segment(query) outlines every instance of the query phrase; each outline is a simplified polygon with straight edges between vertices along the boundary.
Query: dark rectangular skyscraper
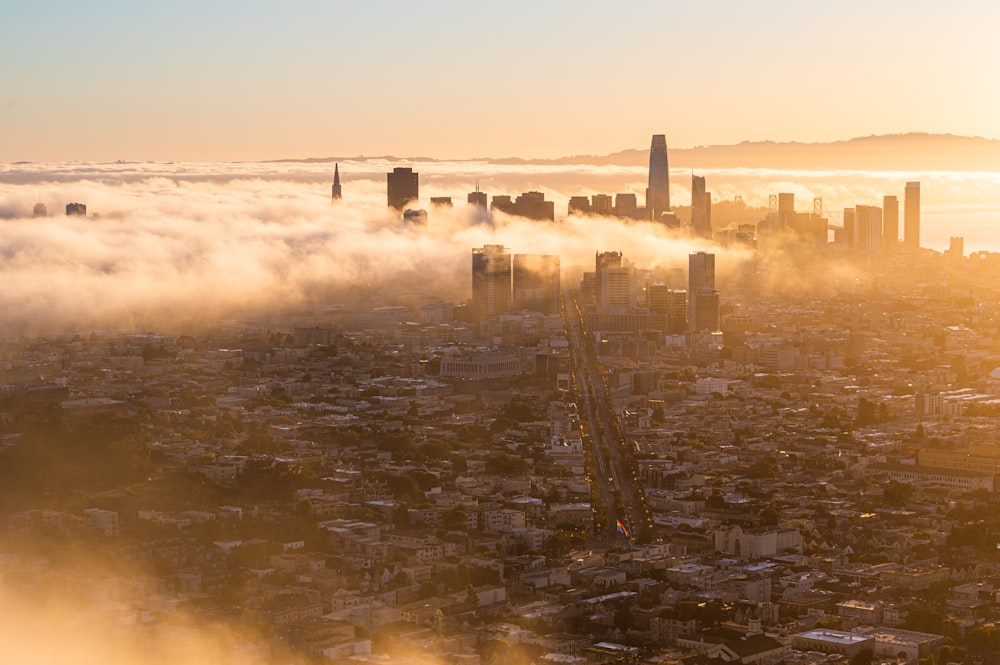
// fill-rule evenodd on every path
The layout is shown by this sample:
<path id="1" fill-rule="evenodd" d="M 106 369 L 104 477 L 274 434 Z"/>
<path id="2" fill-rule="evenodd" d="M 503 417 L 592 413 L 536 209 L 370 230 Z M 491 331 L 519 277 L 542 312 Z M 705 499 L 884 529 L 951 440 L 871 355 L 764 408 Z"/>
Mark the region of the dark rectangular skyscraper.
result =
<path id="1" fill-rule="evenodd" d="M 907 182 L 905 187 L 904 200 L 904 249 L 909 252 L 915 252 L 919 250 L 920 244 L 920 182 Z"/>
<path id="2" fill-rule="evenodd" d="M 691 225 L 691 232 L 698 237 L 712 238 L 712 231 L 710 219 L 710 196 L 707 192 L 705 178 L 701 176 L 692 175 Z"/>
<path id="3" fill-rule="evenodd" d="M 689 255 L 688 326 L 691 331 L 696 332 L 703 330 L 717 330 L 719 323 L 718 307 L 719 303 L 719 295 L 716 289 L 715 270 L 715 254 L 703 252 L 696 252 Z"/>
<path id="4" fill-rule="evenodd" d="M 397 210 L 404 210 L 409 202 L 418 200 L 418 173 L 413 172 L 412 168 L 396 167 L 391 173 L 387 173 L 387 194 L 388 206 Z"/>
<path id="5" fill-rule="evenodd" d="M 511 311 L 512 302 L 512 266 L 511 255 L 503 245 L 486 245 L 481 248 L 472 250 L 472 306 L 478 320 L 485 320 Z"/>
<path id="6" fill-rule="evenodd" d="M 667 149 L 665 135 L 652 135 L 649 163 L 648 186 L 646 192 L 646 207 L 653 220 L 658 221 L 661 214 L 670 210 L 669 186 L 669 175 Z"/>

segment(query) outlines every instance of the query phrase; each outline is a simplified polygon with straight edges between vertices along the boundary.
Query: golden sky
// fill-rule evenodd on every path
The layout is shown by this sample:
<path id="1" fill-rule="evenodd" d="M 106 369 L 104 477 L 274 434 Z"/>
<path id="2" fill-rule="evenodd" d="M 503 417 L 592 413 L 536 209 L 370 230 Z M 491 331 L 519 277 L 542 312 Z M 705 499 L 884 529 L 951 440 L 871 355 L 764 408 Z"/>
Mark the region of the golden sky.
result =
<path id="1" fill-rule="evenodd" d="M 1000 137 L 1000 44 L 992 33 L 1000 22 L 1000 2 L 965 0 L 948 3 L 902 0 L 819 2 L 711 0 L 704 2 L 479 2 L 239 2 L 235 1 L 153 3 L 40 1 L 8 6 L 0 30 L 0 162 L 83 160 L 254 160 L 315 156 L 392 155 L 441 157 L 552 156 L 647 148 L 650 134 L 665 133 L 672 148 L 756 140 L 822 141 L 912 131 Z"/>

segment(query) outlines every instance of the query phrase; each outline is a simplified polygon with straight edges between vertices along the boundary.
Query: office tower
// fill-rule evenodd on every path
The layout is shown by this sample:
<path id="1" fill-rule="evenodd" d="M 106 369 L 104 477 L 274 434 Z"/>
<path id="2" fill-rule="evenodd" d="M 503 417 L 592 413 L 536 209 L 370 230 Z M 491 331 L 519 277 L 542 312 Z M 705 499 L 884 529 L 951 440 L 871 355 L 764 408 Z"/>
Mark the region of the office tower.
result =
<path id="1" fill-rule="evenodd" d="M 715 280 L 715 254 L 703 252 L 694 252 L 689 255 L 688 292 L 688 315 L 687 319 L 689 330 L 696 332 L 704 330 L 717 331 L 719 318 L 718 311 L 719 298 Z"/>
<path id="2" fill-rule="evenodd" d="M 607 216 L 612 214 L 613 210 L 613 200 L 610 195 L 602 194 L 594 194 L 591 198 L 591 212 L 598 215 L 603 215 Z"/>
<path id="3" fill-rule="evenodd" d="M 658 221 L 661 214 L 670 210 L 669 185 L 669 175 L 667 149 L 665 135 L 652 135 L 649 162 L 648 187 L 646 191 L 646 207 L 654 221 Z"/>
<path id="4" fill-rule="evenodd" d="M 706 238 L 711 238 L 712 234 L 710 219 L 710 199 L 706 189 L 705 177 L 701 176 L 692 175 L 691 225 L 691 230 L 694 235 Z"/>
<path id="5" fill-rule="evenodd" d="M 882 211 L 879 207 L 859 205 L 855 207 L 854 221 L 855 229 L 856 247 L 861 251 L 871 253 L 880 251 L 883 233 L 882 224 Z"/>
<path id="6" fill-rule="evenodd" d="M 501 245 L 484 245 L 481 249 L 472 249 L 472 309 L 479 321 L 510 312 L 512 301 L 512 267 L 511 254 Z"/>
<path id="7" fill-rule="evenodd" d="M 636 218 L 638 209 L 637 196 L 633 193 L 619 193 L 615 195 L 615 214 L 619 217 L 630 219 Z"/>
<path id="8" fill-rule="evenodd" d="M 34 205 L 33 210 L 33 217 L 45 217 L 48 215 L 47 206 L 43 202 L 39 202 Z"/>
<path id="9" fill-rule="evenodd" d="M 688 299 L 688 292 L 682 289 L 671 289 L 669 293 L 669 302 L 667 314 L 667 332 L 671 334 L 683 334 L 687 329 Z"/>
<path id="10" fill-rule="evenodd" d="M 917 252 L 920 247 L 920 182 L 906 182 L 904 197 L 904 249 L 909 252 Z"/>
<path id="11" fill-rule="evenodd" d="M 855 208 L 845 208 L 843 212 L 843 229 L 844 241 L 848 247 L 855 247 L 858 241 L 857 236 L 857 232 L 855 220 Z"/>
<path id="12" fill-rule="evenodd" d="M 515 311 L 525 310 L 536 311 L 545 314 L 556 314 L 560 312 L 560 257 L 556 255 L 517 254 L 513 255 L 513 307 Z"/>
<path id="13" fill-rule="evenodd" d="M 477 190 L 468 194 L 467 199 L 468 204 L 477 206 L 481 208 L 487 208 L 487 193 Z"/>
<path id="14" fill-rule="evenodd" d="M 581 214 L 588 214 L 590 211 L 590 200 L 585 196 L 573 196 L 569 199 L 568 208 L 568 215 Z"/>
<path id="15" fill-rule="evenodd" d="M 956 259 L 964 259 L 964 237 L 950 237 L 950 244 L 946 254 L 951 258 Z"/>
<path id="16" fill-rule="evenodd" d="M 697 293 L 715 290 L 716 286 L 715 279 L 715 254 L 700 251 L 691 253 L 689 256 L 688 288 L 689 293 Z"/>
<path id="17" fill-rule="evenodd" d="M 507 195 L 495 195 L 490 206 L 491 210 L 498 210 L 507 214 L 518 216 L 541 221 L 554 221 L 555 217 L 554 208 L 554 202 L 545 200 L 543 192 L 532 191 L 523 193 L 514 199 Z"/>
<path id="18" fill-rule="evenodd" d="M 794 193 L 778 193 L 778 217 L 780 229 L 784 230 L 789 228 L 792 225 L 795 214 Z"/>
<path id="19" fill-rule="evenodd" d="M 85 204 L 73 202 L 66 205 L 66 216 L 86 216 L 87 212 L 87 208 Z"/>
<path id="20" fill-rule="evenodd" d="M 332 187 L 332 201 L 336 201 L 341 200 L 342 196 L 341 186 L 339 172 L 339 163 L 335 163 L 335 169 Z"/>
<path id="21" fill-rule="evenodd" d="M 430 202 L 432 206 L 437 207 L 446 207 L 450 208 L 453 207 L 452 197 L 444 196 L 446 197 L 431 197 Z"/>
<path id="22" fill-rule="evenodd" d="M 670 297 L 671 288 L 668 284 L 660 283 L 648 284 L 646 288 L 646 306 L 652 313 L 665 314 L 669 311 Z"/>
<path id="23" fill-rule="evenodd" d="M 885 251 L 894 251 L 898 245 L 899 235 L 899 223 L 898 214 L 899 206 L 897 196 L 884 196 L 883 201 L 883 228 L 882 249 Z"/>
<path id="24" fill-rule="evenodd" d="M 711 291 L 713 292 L 697 294 L 694 299 L 694 320 L 692 325 L 689 319 L 689 324 L 695 333 L 703 331 L 714 332 L 719 331 L 721 327 L 720 306 L 720 296 L 718 291 Z"/>
<path id="25" fill-rule="evenodd" d="M 595 256 L 595 301 L 599 310 L 629 308 L 632 303 L 632 267 L 624 260 L 621 251 L 598 252 Z"/>
<path id="26" fill-rule="evenodd" d="M 412 168 L 396 167 L 392 173 L 387 173 L 387 199 L 389 207 L 401 211 L 411 202 L 418 200 L 418 173 L 413 172 Z"/>
<path id="27" fill-rule="evenodd" d="M 620 266 L 604 268 L 599 274 L 598 289 L 598 310 L 604 312 L 613 310 L 620 311 L 630 309 L 633 305 L 633 288 L 635 280 L 635 271 L 630 264 L 626 263 Z"/>

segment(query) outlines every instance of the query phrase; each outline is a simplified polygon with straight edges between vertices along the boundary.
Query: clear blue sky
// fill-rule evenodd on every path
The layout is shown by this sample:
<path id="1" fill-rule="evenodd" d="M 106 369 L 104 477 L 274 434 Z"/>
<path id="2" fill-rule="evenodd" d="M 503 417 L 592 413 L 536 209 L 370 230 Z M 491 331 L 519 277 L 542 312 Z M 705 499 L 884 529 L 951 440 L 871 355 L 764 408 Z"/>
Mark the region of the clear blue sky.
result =
<path id="1" fill-rule="evenodd" d="M 760 139 L 818 141 L 873 134 L 921 131 L 1000 137 L 1000 39 L 1000 3 L 991 0 L 944 2 L 885 0 L 825 2 L 759 1 L 636 2 L 544 1 L 474 2 L 369 0 L 353 2 L 219 0 L 155 2 L 33 0 L 7 3 L 0 31 L 0 160 L 243 160 L 334 155 L 539 156 L 608 152 L 647 145 L 651 133 L 665 133 L 673 147 Z"/>

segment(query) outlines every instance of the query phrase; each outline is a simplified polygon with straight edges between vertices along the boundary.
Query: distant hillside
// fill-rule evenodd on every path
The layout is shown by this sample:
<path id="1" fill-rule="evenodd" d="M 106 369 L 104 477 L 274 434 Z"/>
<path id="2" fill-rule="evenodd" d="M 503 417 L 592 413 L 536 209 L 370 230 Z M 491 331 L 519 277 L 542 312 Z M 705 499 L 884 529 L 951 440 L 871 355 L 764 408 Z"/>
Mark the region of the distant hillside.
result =
<path id="1" fill-rule="evenodd" d="M 796 169 L 899 170 L 975 170 L 1000 171 L 1000 140 L 944 134 L 910 133 L 863 137 L 827 143 L 773 142 L 769 141 L 745 142 L 734 145 L 717 145 L 669 149 L 670 167 L 675 168 L 756 168 Z M 598 165 L 643 166 L 648 165 L 648 149 L 629 149 L 607 155 L 581 155 L 550 159 L 484 158 L 456 161 L 481 161 L 504 165 L 566 165 L 575 164 Z M 419 157 L 335 157 L 282 161 L 327 162 L 351 160 L 372 161 L 376 160 L 418 162 L 451 161 Z"/>
<path id="2" fill-rule="evenodd" d="M 847 169 L 854 170 L 979 170 L 1000 171 L 1000 141 L 978 137 L 966 137 L 944 134 L 920 134 L 913 133 L 864 137 L 828 143 L 770 142 L 745 142 L 735 145 L 718 145 L 669 149 L 670 166 L 700 168 Z M 546 160 L 493 159 L 493 163 L 526 164 L 578 164 L 640 166 L 648 164 L 648 149 L 631 149 L 603 156 L 577 156 Z"/>

